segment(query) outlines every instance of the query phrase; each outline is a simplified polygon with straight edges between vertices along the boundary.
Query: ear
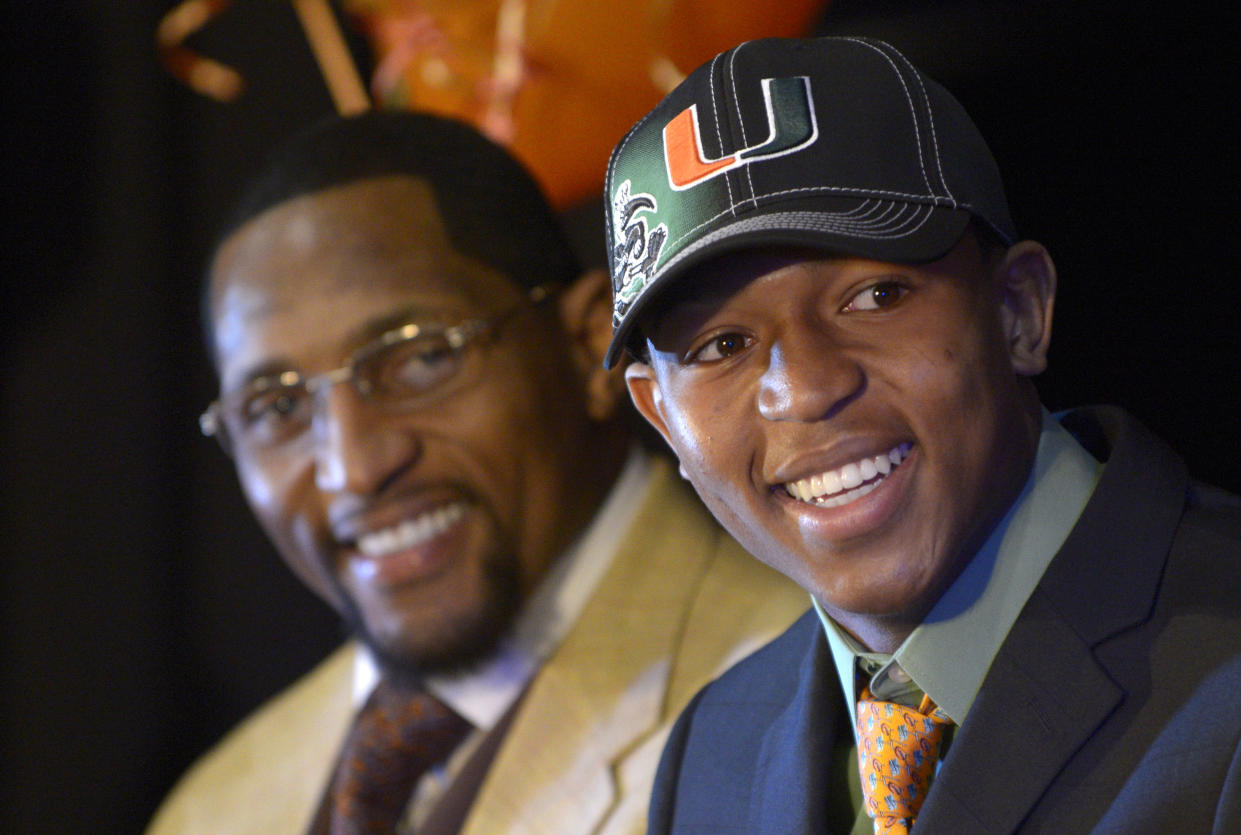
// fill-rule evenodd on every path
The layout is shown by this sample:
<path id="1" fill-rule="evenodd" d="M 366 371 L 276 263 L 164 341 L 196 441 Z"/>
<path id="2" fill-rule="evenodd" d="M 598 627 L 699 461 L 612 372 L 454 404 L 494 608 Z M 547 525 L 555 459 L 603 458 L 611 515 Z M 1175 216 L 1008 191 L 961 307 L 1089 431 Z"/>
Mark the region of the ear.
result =
<path id="1" fill-rule="evenodd" d="M 612 303 L 611 286 L 607 271 L 603 269 L 592 269 L 584 273 L 559 295 L 559 312 L 565 331 L 569 338 L 574 365 L 582 379 L 587 396 L 587 412 L 592 419 L 602 421 L 611 417 L 624 396 L 623 365 L 619 363 L 610 370 L 603 369 L 603 359 L 612 336 Z"/>
<path id="2" fill-rule="evenodd" d="M 999 293 L 1000 315 L 1012 366 L 1017 373 L 1024 376 L 1035 376 L 1046 368 L 1052 328 L 1052 318 L 1056 288 L 1056 269 L 1046 248 L 1033 241 L 1021 241 L 1009 248 L 997 265 L 995 275 Z"/>
<path id="3" fill-rule="evenodd" d="M 668 447 L 678 459 L 680 476 L 688 480 L 689 476 L 683 464 L 679 462 L 679 454 L 672 443 L 668 429 L 667 418 L 663 410 L 664 399 L 653 368 L 649 365 L 640 361 L 632 361 L 625 370 L 625 381 L 632 401 L 636 409 L 663 438 Z"/>

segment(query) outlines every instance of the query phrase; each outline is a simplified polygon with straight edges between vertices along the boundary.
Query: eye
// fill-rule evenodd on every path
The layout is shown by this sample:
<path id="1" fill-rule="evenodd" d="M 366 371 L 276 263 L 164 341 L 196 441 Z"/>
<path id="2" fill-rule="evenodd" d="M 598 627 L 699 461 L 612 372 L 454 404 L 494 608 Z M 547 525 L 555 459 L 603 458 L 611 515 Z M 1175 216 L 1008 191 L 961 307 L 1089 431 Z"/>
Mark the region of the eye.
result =
<path id="1" fill-rule="evenodd" d="M 869 285 L 855 295 L 843 309 L 846 312 L 873 311 L 889 307 L 898 303 L 909 293 L 909 289 L 898 281 L 889 279 L 879 281 Z"/>
<path id="2" fill-rule="evenodd" d="M 727 359 L 739 353 L 747 348 L 752 344 L 753 340 L 745 335 L 737 332 L 726 332 L 716 334 L 689 352 L 685 361 L 689 363 L 702 362 L 713 362 Z"/>
<path id="3" fill-rule="evenodd" d="M 238 422 L 241 432 L 259 442 L 269 443 L 283 439 L 295 434 L 308 424 L 311 412 L 310 396 L 301 382 L 293 384 L 278 384 L 258 388 L 241 402 L 238 408 Z"/>
<path id="4" fill-rule="evenodd" d="M 256 393 L 249 397 L 242 406 L 242 416 L 247 423 L 265 420 L 285 420 L 297 414 L 307 396 L 302 386 L 275 386 Z"/>
<path id="5" fill-rule="evenodd" d="M 445 383 L 455 375 L 460 367 L 461 358 L 460 351 L 451 345 L 445 337 L 438 335 L 425 335 L 415 339 L 395 344 L 371 357 L 360 370 L 365 374 L 374 393 L 381 396 L 405 396 L 426 393 Z"/>

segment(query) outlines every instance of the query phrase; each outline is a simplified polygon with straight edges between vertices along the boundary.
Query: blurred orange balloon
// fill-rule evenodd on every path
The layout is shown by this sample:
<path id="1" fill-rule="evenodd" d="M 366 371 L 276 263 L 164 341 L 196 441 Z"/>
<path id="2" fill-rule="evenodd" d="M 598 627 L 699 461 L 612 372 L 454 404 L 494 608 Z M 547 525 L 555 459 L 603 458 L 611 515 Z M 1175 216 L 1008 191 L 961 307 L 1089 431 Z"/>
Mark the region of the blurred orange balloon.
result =
<path id="1" fill-rule="evenodd" d="M 620 137 L 689 71 L 721 51 L 750 38 L 804 35 L 824 12 L 828 0 L 611 0 L 605 4 L 572 0 L 347 0 L 343 7 L 370 44 L 376 60 L 369 84 L 377 107 L 418 109 L 456 117 L 474 125 L 523 160 L 557 208 L 567 208 L 598 195 L 609 153 Z"/>

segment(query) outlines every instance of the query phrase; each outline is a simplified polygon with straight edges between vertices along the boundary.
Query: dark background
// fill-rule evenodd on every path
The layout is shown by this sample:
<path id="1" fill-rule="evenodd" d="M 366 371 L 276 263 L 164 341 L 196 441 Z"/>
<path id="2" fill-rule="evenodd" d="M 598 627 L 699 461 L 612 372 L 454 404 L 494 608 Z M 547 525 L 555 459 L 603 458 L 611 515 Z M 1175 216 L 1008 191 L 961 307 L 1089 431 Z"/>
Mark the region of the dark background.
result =
<path id="1" fill-rule="evenodd" d="M 136 832 L 189 761 L 259 702 L 311 665 L 341 638 L 331 615 L 287 574 L 248 516 L 224 456 L 196 432 L 196 415 L 214 393 L 197 326 L 197 283 L 213 231 L 235 190 L 276 140 L 333 108 L 289 6 L 278 2 L 243 2 L 194 41 L 203 51 L 242 69 L 251 87 L 241 102 L 225 106 L 197 96 L 160 71 L 152 34 L 171 1 L 19 3 L 5 28 L 5 275 L 0 298 L 2 502 L 3 679 L 0 683 L 5 781 L 0 788 L 0 830 L 7 832 Z M 841 1 L 831 4 L 820 30 L 888 38 L 957 93 L 987 134 L 1004 172 L 1019 229 L 1050 246 L 1062 278 L 1050 370 L 1039 382 L 1049 407 L 1108 401 L 1126 405 L 1186 455 L 1194 473 L 1238 492 L 1241 488 L 1236 394 L 1238 361 L 1236 207 L 1238 173 L 1236 25 L 1190 4 Z"/>

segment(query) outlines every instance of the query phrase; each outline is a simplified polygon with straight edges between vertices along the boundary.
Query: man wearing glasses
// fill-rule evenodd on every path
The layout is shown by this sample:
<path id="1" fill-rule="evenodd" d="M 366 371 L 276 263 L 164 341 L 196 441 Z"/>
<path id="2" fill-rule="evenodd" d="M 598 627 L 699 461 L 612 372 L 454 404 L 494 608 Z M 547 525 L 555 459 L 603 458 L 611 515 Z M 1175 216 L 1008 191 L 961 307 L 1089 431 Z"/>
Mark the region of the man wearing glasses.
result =
<path id="1" fill-rule="evenodd" d="M 459 123 L 409 113 L 375 113 L 319 125 L 295 138 L 251 189 L 214 253 L 206 296 L 207 322 L 222 394 L 203 416 L 203 427 L 233 457 L 247 501 L 291 570 L 345 619 L 355 639 L 246 722 L 186 776 L 154 820 L 152 832 L 306 831 L 537 832 L 640 831 L 653 770 L 671 718 L 708 677 L 791 622 L 808 605 L 803 591 L 746 556 L 712 521 L 664 458 L 641 450 L 629 435 L 622 377 L 601 367 L 610 332 L 610 288 L 602 271 L 581 274 L 536 186 L 507 154 Z"/>

